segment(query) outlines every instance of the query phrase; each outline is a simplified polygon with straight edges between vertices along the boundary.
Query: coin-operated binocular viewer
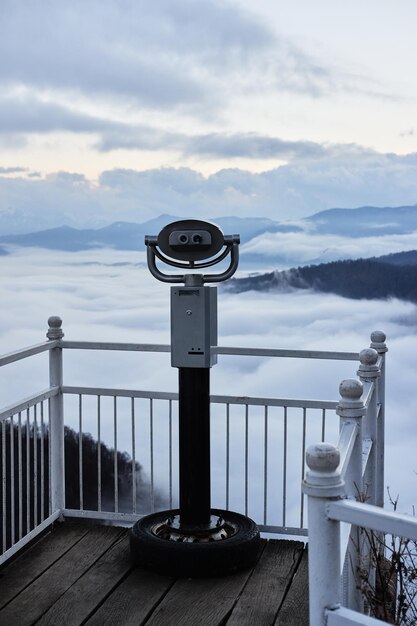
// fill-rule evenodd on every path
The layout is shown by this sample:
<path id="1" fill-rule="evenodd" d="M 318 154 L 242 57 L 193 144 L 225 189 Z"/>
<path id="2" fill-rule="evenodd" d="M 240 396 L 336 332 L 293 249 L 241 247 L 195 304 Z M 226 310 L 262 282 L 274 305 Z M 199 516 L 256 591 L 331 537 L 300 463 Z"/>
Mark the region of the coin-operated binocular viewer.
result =
<path id="1" fill-rule="evenodd" d="M 165 226 L 158 236 L 145 236 L 148 266 L 153 276 L 161 281 L 174 284 L 171 288 L 171 365 L 179 370 L 179 509 L 155 513 L 142 518 L 133 526 L 130 537 L 132 554 L 138 563 L 162 573 L 179 576 L 210 576 L 227 573 L 252 565 L 257 558 L 260 542 L 259 530 L 253 521 L 238 513 L 211 508 L 210 457 L 210 368 L 217 363 L 217 287 L 206 284 L 220 282 L 232 277 L 238 266 L 240 236 L 236 235 L 225 236 L 215 224 L 198 220 L 181 220 Z M 203 274 L 199 271 L 215 265 L 229 257 L 229 265 L 223 272 Z M 166 274 L 157 267 L 157 259 L 165 264 L 184 271 L 184 273 Z"/>

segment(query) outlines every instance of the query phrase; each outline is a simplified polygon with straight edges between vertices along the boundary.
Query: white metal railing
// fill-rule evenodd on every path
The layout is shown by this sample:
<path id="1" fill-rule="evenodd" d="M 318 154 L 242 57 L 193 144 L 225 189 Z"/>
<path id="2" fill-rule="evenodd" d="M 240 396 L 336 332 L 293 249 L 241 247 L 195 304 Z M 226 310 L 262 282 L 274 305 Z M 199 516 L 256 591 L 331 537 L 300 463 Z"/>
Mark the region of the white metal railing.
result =
<path id="1" fill-rule="evenodd" d="M 329 412 L 334 412 L 336 402 L 290 400 L 269 398 L 211 395 L 212 424 L 217 432 L 221 430 L 224 434 L 223 454 L 213 462 L 213 493 L 222 492 L 222 501 L 217 501 L 216 506 L 228 509 L 232 505 L 246 514 L 251 513 L 250 447 L 256 446 L 262 457 L 261 477 L 258 482 L 258 501 L 263 500 L 258 507 L 258 523 L 265 532 L 306 535 L 303 495 L 300 493 L 296 514 L 288 515 L 287 497 L 291 475 L 295 472 L 294 463 L 298 472 L 296 485 L 304 475 L 304 458 L 308 433 L 308 422 L 313 413 L 323 440 L 325 435 Z M 79 387 L 62 386 L 62 391 L 67 400 L 71 395 L 77 399 L 72 412 L 76 414 L 80 447 L 78 472 L 80 510 L 66 510 L 66 514 L 88 516 L 83 505 L 83 471 L 82 444 L 84 405 L 88 398 L 93 399 L 93 406 L 89 408 L 90 428 L 94 421 L 94 429 L 100 442 L 103 429 L 103 405 L 106 398 L 111 401 L 107 406 L 107 422 L 113 422 L 106 438 L 112 440 L 115 458 L 118 447 L 118 426 L 122 420 L 131 425 L 131 442 L 135 442 L 135 432 L 138 428 L 138 413 L 141 412 L 142 454 L 138 455 L 136 446 L 132 446 L 132 472 L 138 459 L 142 464 L 146 456 L 149 460 L 147 466 L 150 484 L 149 498 L 141 507 L 137 506 L 135 489 L 132 490 L 132 504 L 130 513 L 122 513 L 117 490 L 117 463 L 115 462 L 113 510 L 103 510 L 101 503 L 100 470 L 100 455 L 97 458 L 98 495 L 97 510 L 104 519 L 119 519 L 123 515 L 124 521 L 131 521 L 137 518 L 137 512 L 141 514 L 155 510 L 154 485 L 155 466 L 166 466 L 166 477 L 167 509 L 177 505 L 176 485 L 173 479 L 177 462 L 173 434 L 177 421 L 177 393 Z M 280 460 L 281 500 L 279 520 L 271 524 L 268 506 L 270 495 L 269 481 L 272 463 L 276 463 L 276 451 L 279 447 L 283 452 Z M 232 421 L 241 423 L 241 461 L 238 472 L 232 472 Z M 289 463 L 288 427 L 296 427 L 299 433 L 297 448 L 292 444 L 290 454 L 297 456 Z M 241 497 L 236 505 L 236 494 L 231 487 L 233 473 L 238 473 L 242 489 Z M 165 428 L 165 459 L 157 456 L 155 440 L 163 437 Z M 119 403 L 124 399 L 131 402 L 122 410 Z M 274 478 L 274 488 L 278 489 L 276 472 Z M 215 479 L 220 473 L 222 485 Z M 145 446 L 145 436 L 149 440 Z M 145 434 L 144 422 L 147 422 Z M 256 436 L 256 444 L 252 441 Z"/>
<path id="2" fill-rule="evenodd" d="M 329 625 L 336 626 L 373 625 L 381 624 L 381 619 L 376 619 L 345 606 L 341 606 L 341 597 L 339 581 L 340 566 L 343 556 L 340 541 L 340 521 L 349 524 L 354 528 L 365 528 L 379 533 L 392 535 L 417 541 L 417 520 L 413 517 L 387 511 L 378 506 L 346 498 L 345 487 L 342 476 L 339 450 L 330 444 L 320 444 L 307 450 L 307 460 L 309 468 L 303 488 L 309 497 L 309 574 L 310 596 L 310 626 L 320 626 Z M 356 545 L 356 553 L 360 552 Z"/>
<path id="3" fill-rule="evenodd" d="M 340 417 L 341 428 L 337 446 L 326 443 L 317 444 L 307 449 L 306 458 L 308 468 L 302 489 L 308 497 L 309 539 L 309 574 L 310 626 L 335 626 L 374 625 L 381 624 L 381 620 L 370 616 L 361 591 L 360 568 L 367 566 L 369 579 L 375 576 L 374 565 L 370 552 L 369 535 L 360 533 L 360 529 L 375 531 L 382 548 L 385 532 L 394 537 L 417 540 L 417 520 L 413 517 L 385 511 L 383 507 L 384 485 L 384 398 L 385 354 L 387 350 L 384 333 L 376 332 L 372 334 L 372 349 L 360 352 L 359 380 L 352 379 L 343 381 L 340 387 L 341 398 L 336 411 Z M 347 532 L 341 533 L 341 525 Z"/>
<path id="4" fill-rule="evenodd" d="M 0 367 L 49 350 L 49 388 L 2 410 L 0 416 L 2 438 L 1 485 L 2 555 L 0 564 L 60 516 L 108 519 L 130 523 L 140 516 L 157 508 L 171 508 L 177 506 L 177 393 L 64 385 L 62 371 L 63 350 L 107 350 L 170 353 L 167 345 L 64 341 L 60 318 L 51 317 L 46 342 L 0 357 Z M 237 396 L 211 395 L 212 431 L 216 433 L 215 449 L 219 452 L 212 467 L 214 506 L 238 510 L 254 517 L 263 531 L 281 534 L 307 535 L 304 495 L 298 486 L 305 475 L 305 452 L 309 444 L 318 439 L 325 441 L 329 426 L 334 429 L 336 411 L 344 419 L 341 402 Z M 367 450 L 369 481 L 377 485 L 375 502 L 380 505 L 383 494 L 383 373 L 383 351 L 375 363 L 373 352 L 363 351 L 359 371 L 364 389 L 362 421 L 353 426 L 351 420 L 342 427 L 340 443 L 344 456 L 345 476 L 354 484 L 349 459 L 357 454 L 358 446 Z M 217 354 L 246 357 L 326 359 L 353 361 L 358 359 L 358 353 L 217 347 Z M 71 467 L 71 474 L 78 483 L 76 504 L 67 505 L 65 493 L 65 428 L 69 414 L 76 425 L 78 444 L 78 467 Z M 95 461 L 97 478 L 95 506 L 87 506 L 85 490 L 85 469 L 84 436 L 92 431 L 98 447 Z M 129 452 L 131 468 L 128 478 L 131 489 L 129 497 L 122 497 L 118 472 L 119 455 L 125 446 L 129 431 Z M 113 485 L 110 498 L 102 491 L 102 452 L 105 443 L 110 446 L 113 457 Z M 149 483 L 140 487 L 139 463 L 145 468 Z M 380 430 L 377 446 L 369 446 L 375 423 Z M 365 380 L 371 369 L 376 372 L 375 381 Z"/>

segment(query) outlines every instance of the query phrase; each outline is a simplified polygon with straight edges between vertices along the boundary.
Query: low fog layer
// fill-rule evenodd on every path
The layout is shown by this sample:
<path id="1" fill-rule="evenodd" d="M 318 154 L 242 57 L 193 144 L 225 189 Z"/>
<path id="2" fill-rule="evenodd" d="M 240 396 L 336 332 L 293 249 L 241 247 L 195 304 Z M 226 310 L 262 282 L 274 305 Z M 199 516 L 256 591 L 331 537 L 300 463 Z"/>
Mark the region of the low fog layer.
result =
<path id="1" fill-rule="evenodd" d="M 246 293 L 235 295 L 219 291 L 219 345 L 235 346 L 358 351 L 368 346 L 370 333 L 377 328 L 386 331 L 389 349 L 387 367 L 387 466 L 386 481 L 394 495 L 400 494 L 400 511 L 412 512 L 416 481 L 415 451 L 417 444 L 413 397 L 417 364 L 416 341 L 417 311 L 414 305 L 396 300 L 384 301 L 357 301 L 305 291 L 286 294 Z M 57 253 L 48 251 L 16 249 L 10 256 L 0 257 L 2 279 L 0 293 L 3 304 L 0 314 L 0 337 L 2 354 L 44 340 L 49 315 L 61 315 L 66 339 L 162 343 L 169 343 L 169 288 L 151 277 L 144 264 L 144 257 L 136 253 L 105 250 L 83 253 Z M 212 393 L 218 394 L 337 400 L 339 380 L 356 376 L 357 364 L 353 362 L 334 362 L 220 357 L 219 363 L 212 371 Z M 170 368 L 168 354 L 159 355 L 66 351 L 65 356 L 65 384 L 176 391 L 178 373 Z M 2 406 L 47 387 L 47 355 L 42 355 L 6 367 L 0 372 Z M 256 514 L 262 505 L 260 492 L 263 457 L 262 440 L 262 415 L 251 427 L 255 443 L 250 450 L 250 470 L 255 477 L 250 492 L 250 513 Z M 214 454 L 224 455 L 224 421 L 216 412 L 213 432 Z M 242 438 L 240 418 L 232 416 L 236 423 L 232 428 L 232 452 L 238 456 Z M 129 425 L 120 424 L 119 447 L 130 453 Z M 164 488 L 162 475 L 166 469 L 162 462 L 155 475 L 156 486 Z M 337 423 L 335 419 L 328 432 L 333 442 L 337 436 Z M 238 469 L 232 476 L 232 485 L 238 485 L 241 477 Z M 161 430 L 161 441 L 156 440 L 156 455 L 165 440 Z M 299 479 L 295 474 L 292 490 L 298 493 Z M 86 419 L 86 426 L 94 436 L 94 424 Z M 224 495 L 219 487 L 213 498 L 221 500 Z M 138 460 L 146 467 L 146 449 Z M 281 452 L 272 450 L 276 463 Z M 274 485 L 270 481 L 269 494 L 273 494 Z M 319 437 L 314 429 L 308 436 Z M 106 433 L 111 444 L 111 430 Z"/>
<path id="2" fill-rule="evenodd" d="M 324 263 L 338 260 L 364 258 L 417 249 L 417 232 L 402 234 L 388 234 L 381 236 L 353 237 L 330 234 L 314 233 L 314 231 L 300 231 L 302 232 L 272 233 L 267 233 L 253 239 L 242 246 L 242 258 L 254 262 L 260 262 L 270 268 L 276 269 L 313 263 Z"/>

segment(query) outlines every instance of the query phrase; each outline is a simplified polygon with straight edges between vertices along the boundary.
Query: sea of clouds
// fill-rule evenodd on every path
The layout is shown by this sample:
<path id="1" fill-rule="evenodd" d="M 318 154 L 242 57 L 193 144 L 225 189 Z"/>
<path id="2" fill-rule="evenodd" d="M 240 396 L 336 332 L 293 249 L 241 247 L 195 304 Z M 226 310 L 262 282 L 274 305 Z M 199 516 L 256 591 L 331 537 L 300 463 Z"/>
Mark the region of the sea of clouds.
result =
<path id="1" fill-rule="evenodd" d="M 257 261 L 267 267 L 277 269 L 314 263 L 323 263 L 346 259 L 353 259 L 383 256 L 383 255 L 417 249 L 417 231 L 403 234 L 389 234 L 358 237 L 319 233 L 307 229 L 300 232 L 285 232 L 265 233 L 250 240 L 242 246 L 242 260 L 248 259 L 248 263 Z"/>
<path id="2" fill-rule="evenodd" d="M 219 288 L 219 344 L 223 346 L 265 347 L 314 350 L 359 351 L 368 346 L 370 333 L 377 328 L 386 332 L 389 351 L 387 357 L 387 420 L 386 482 L 394 496 L 400 495 L 399 510 L 410 513 L 415 502 L 417 431 L 415 427 L 414 387 L 417 368 L 417 308 L 412 304 L 396 300 L 378 301 L 354 300 L 306 291 L 283 293 L 252 293 L 232 294 Z M 169 287 L 150 276 L 142 253 L 106 250 L 72 253 L 14 248 L 8 256 L 0 257 L 1 284 L 0 337 L 2 354 L 44 340 L 49 315 L 61 315 L 66 339 L 169 344 Z M 357 364 L 353 362 L 289 359 L 268 359 L 223 356 L 212 370 L 211 391 L 215 394 L 337 400 L 339 381 L 356 376 Z M 177 372 L 170 367 L 168 354 L 105 352 L 69 350 L 64 353 L 65 384 L 72 385 L 169 391 L 177 391 Z M 5 367 L 0 372 L 1 406 L 48 387 L 47 355 L 43 354 Z M 248 513 L 263 522 L 265 415 L 261 409 L 250 410 L 248 466 L 249 470 Z M 268 424 L 268 523 L 281 523 L 283 418 L 281 409 L 271 409 Z M 288 523 L 295 525 L 300 496 L 302 410 L 288 411 Z M 232 406 L 230 413 L 230 506 L 242 509 L 243 490 L 245 422 L 244 411 Z M 225 493 L 226 424 L 224 406 L 213 410 L 212 444 L 213 454 L 213 503 L 224 507 Z M 161 493 L 167 493 L 167 454 L 168 426 L 161 407 L 154 403 L 154 482 Z M 137 456 L 149 477 L 150 464 L 148 408 L 140 401 L 137 406 Z M 118 421 L 118 448 L 131 453 L 131 429 L 126 402 L 121 400 Z M 319 441 L 321 432 L 321 412 L 312 411 L 307 420 L 307 444 Z M 93 405 L 87 400 L 83 411 L 84 429 L 95 437 L 97 428 Z M 67 401 L 66 423 L 77 429 L 77 400 L 76 396 Z M 107 427 L 104 408 L 102 436 L 111 447 L 113 440 L 111 409 L 109 404 Z M 337 419 L 329 412 L 325 439 L 337 442 Z M 174 425 L 173 434 L 175 465 L 176 429 Z M 174 489 L 178 477 L 174 468 Z"/>

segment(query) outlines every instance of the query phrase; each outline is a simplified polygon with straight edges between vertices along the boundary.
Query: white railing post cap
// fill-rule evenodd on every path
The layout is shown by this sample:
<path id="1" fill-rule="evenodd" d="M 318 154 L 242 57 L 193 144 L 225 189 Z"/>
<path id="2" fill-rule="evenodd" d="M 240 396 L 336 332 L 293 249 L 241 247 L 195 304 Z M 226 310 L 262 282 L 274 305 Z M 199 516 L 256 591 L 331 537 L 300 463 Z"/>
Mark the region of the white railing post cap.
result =
<path id="1" fill-rule="evenodd" d="M 344 493 L 344 482 L 341 477 L 341 474 L 338 468 L 340 463 L 340 453 L 337 447 L 329 443 L 323 442 L 308 447 L 306 454 L 306 462 L 309 469 L 306 473 L 306 477 L 302 485 L 304 493 L 310 496 L 321 497 L 341 497 Z"/>
<path id="2" fill-rule="evenodd" d="M 366 410 L 362 399 L 363 390 L 363 386 L 362 382 L 356 379 L 346 379 L 341 382 L 339 387 L 340 399 L 335 412 L 341 417 L 359 417 L 363 416 Z"/>
<path id="3" fill-rule="evenodd" d="M 378 353 L 375 349 L 371 348 L 367 348 L 362 350 L 359 355 L 360 364 L 357 374 L 362 378 L 368 379 L 369 378 L 377 378 L 380 374 L 380 370 L 377 363 L 379 357 Z"/>
<path id="4" fill-rule="evenodd" d="M 58 316 L 51 316 L 48 320 L 48 324 L 49 328 L 46 334 L 47 338 L 51 340 L 61 339 L 65 335 L 61 327 L 62 325 L 62 319 Z"/>
<path id="5" fill-rule="evenodd" d="M 379 353 L 383 353 L 388 351 L 385 341 L 386 341 L 386 334 L 382 331 L 376 330 L 371 333 L 370 339 L 371 337 L 371 342 L 370 347 L 375 349 Z"/>

